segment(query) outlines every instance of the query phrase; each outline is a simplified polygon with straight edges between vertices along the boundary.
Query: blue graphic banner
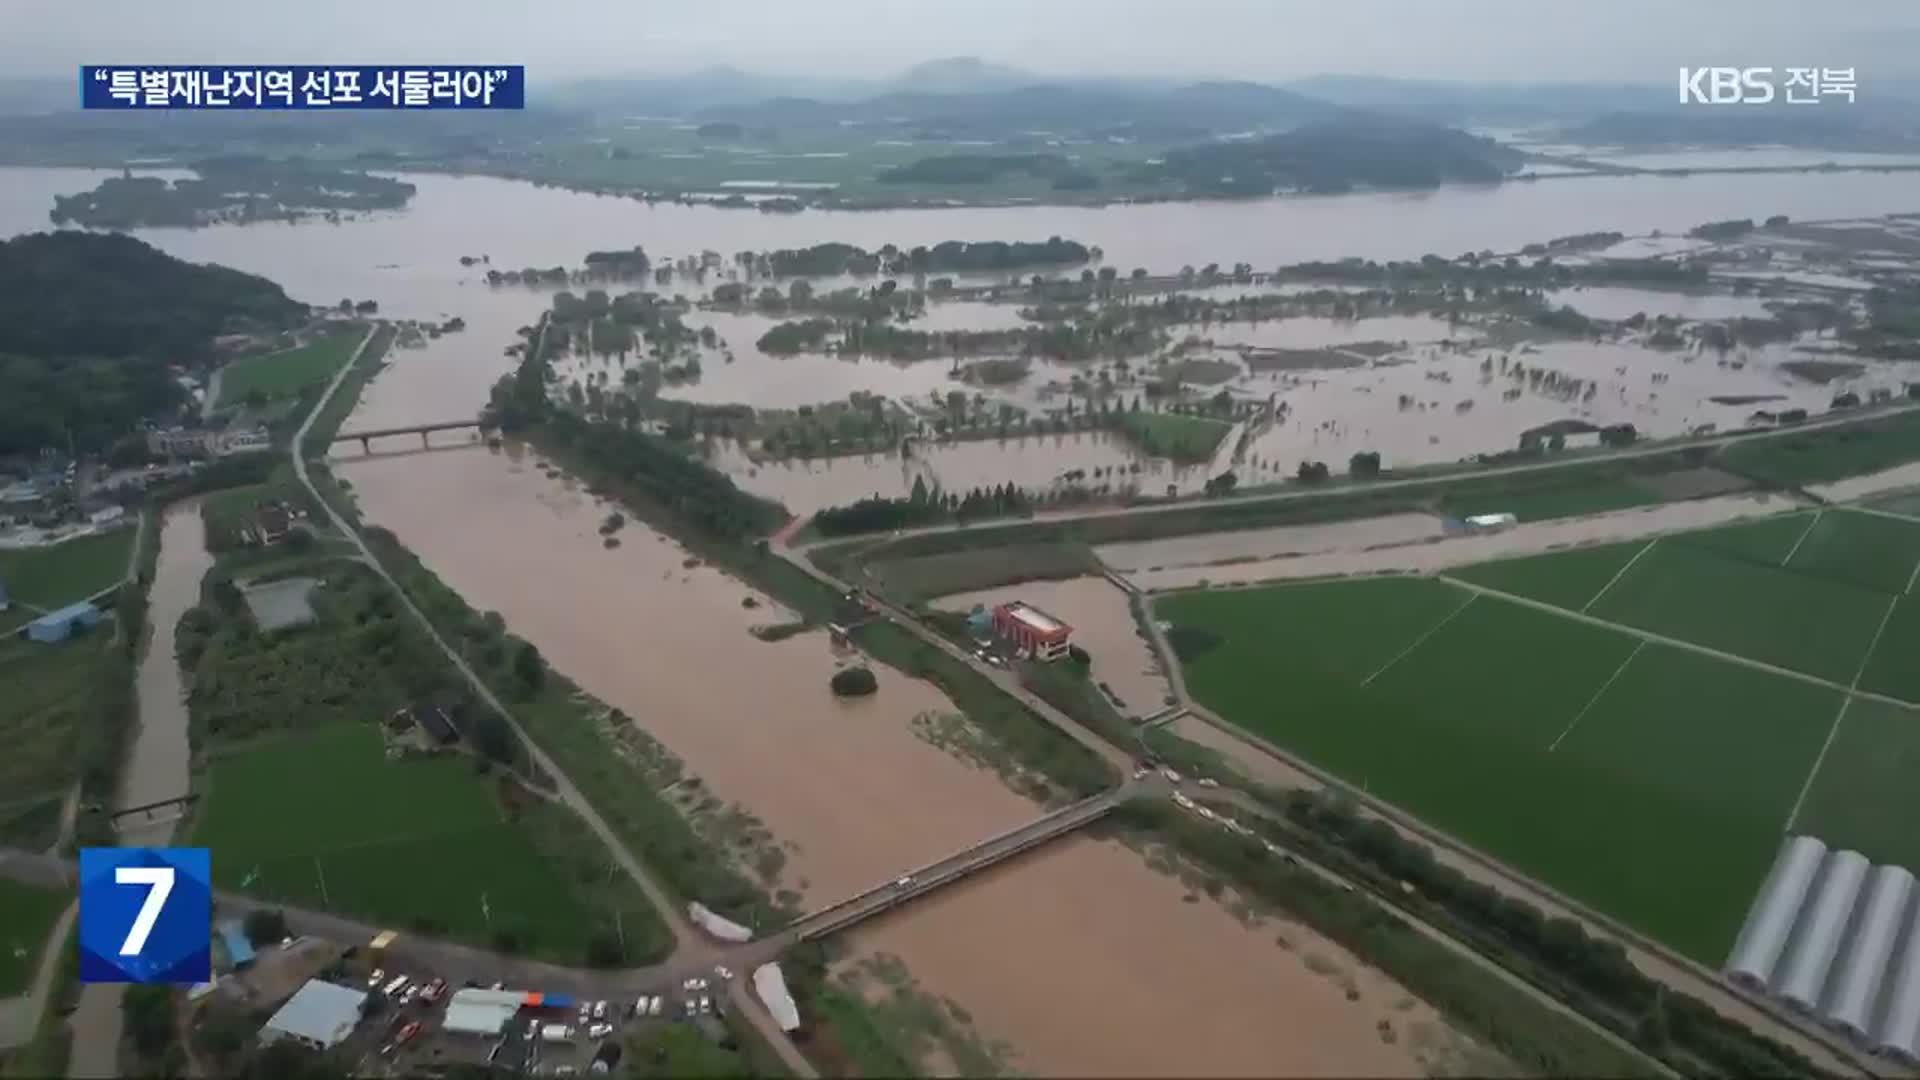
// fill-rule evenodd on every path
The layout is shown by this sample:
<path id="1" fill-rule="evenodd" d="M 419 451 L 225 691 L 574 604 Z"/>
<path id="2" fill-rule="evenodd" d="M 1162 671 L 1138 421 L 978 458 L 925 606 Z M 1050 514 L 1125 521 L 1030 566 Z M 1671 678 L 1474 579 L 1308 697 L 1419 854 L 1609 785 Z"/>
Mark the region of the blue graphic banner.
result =
<path id="1" fill-rule="evenodd" d="M 88 65 L 80 68 L 80 97 L 84 109 L 356 109 L 523 109 L 525 105 L 525 68 L 521 65 L 424 66 Z"/>
<path id="2" fill-rule="evenodd" d="M 209 850 L 204 848 L 87 848 L 80 852 L 80 978 L 84 982 L 195 984 L 211 980 L 211 899 Z"/>

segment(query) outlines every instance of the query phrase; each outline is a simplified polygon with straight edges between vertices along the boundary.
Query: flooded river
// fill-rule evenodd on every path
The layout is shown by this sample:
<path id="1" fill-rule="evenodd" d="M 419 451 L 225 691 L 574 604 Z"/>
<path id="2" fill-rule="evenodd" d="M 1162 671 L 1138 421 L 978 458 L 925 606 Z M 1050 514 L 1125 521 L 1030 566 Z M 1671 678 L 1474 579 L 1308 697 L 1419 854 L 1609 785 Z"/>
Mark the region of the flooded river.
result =
<path id="1" fill-rule="evenodd" d="M 191 754 L 185 687 L 175 655 L 175 628 L 182 615 L 199 602 L 201 581 L 214 562 L 205 545 L 205 532 L 198 499 L 170 505 L 158 530 L 159 554 L 148 596 L 148 637 L 136 675 L 139 724 L 123 766 L 117 807 L 139 806 L 188 794 Z M 124 986 L 113 984 L 87 984 L 69 1021 L 73 1036 L 69 1075 L 76 1078 L 119 1076 L 118 1053 L 122 1025 L 121 1002 Z M 122 846 L 167 846 L 175 831 L 178 811 L 170 807 L 149 823 L 137 820 L 118 834 Z"/>
<path id="2" fill-rule="evenodd" d="M 766 644 L 747 631 L 783 617 L 762 599 L 635 524 L 608 550 L 596 531 L 608 508 L 514 454 L 472 448 L 343 462 L 368 520 L 392 530 L 477 608 L 497 610 L 560 670 L 662 741 L 719 798 L 760 819 L 786 847 L 778 883 L 815 901 L 861 889 L 1034 816 L 1038 809 L 993 775 L 932 744 L 953 706 L 932 686 L 883 669 L 879 694 L 850 704 L 832 698 L 825 683 L 843 660 L 817 632 Z M 459 257 L 487 255 L 495 268 L 577 266 L 586 251 L 642 245 L 655 257 L 845 242 L 867 246 L 1063 236 L 1104 247 L 1109 265 L 1171 271 L 1188 264 L 1452 255 L 1601 229 L 1681 231 L 1706 220 L 1788 214 L 1799 220 L 1920 210 L 1910 177 L 1849 174 L 1562 180 L 1420 193 L 1086 209 L 1045 207 L 779 215 L 639 203 L 483 178 L 414 177 L 420 192 L 409 210 L 345 223 L 143 230 L 138 234 L 171 253 L 267 275 L 309 303 L 374 299 L 385 316 L 464 319 L 468 329 L 395 354 L 346 425 L 350 428 L 471 417 L 512 360 L 501 351 L 550 304 L 551 290 L 491 287 Z M 1080 839 L 1045 852 L 860 932 L 855 947 L 899 954 L 928 989 L 960 1000 L 988 1037 L 1012 1041 L 1022 1067 L 1049 1072 L 1407 1074 L 1430 1070 L 1411 1031 L 1439 1028 L 1430 1013 L 1335 949 L 1293 930 L 1251 929 L 1110 841 Z M 1254 451 L 1289 468 L 1307 451 L 1343 466 L 1348 448 L 1439 457 L 1504 446 L 1509 427 L 1562 418 L 1566 403 L 1521 396 L 1499 424 L 1457 409 L 1479 374 L 1477 358 L 1418 356 L 1403 366 L 1249 377 L 1236 394 L 1288 393 L 1293 412 Z M 722 447 L 722 462 L 747 485 L 806 508 L 877 491 L 903 493 L 924 468 L 951 489 L 1011 480 L 1034 485 L 1072 469 L 1119 468 L 1153 485 L 1193 486 L 1205 473 L 1145 462 L 1105 436 L 1092 434 L 932 446 L 922 456 L 760 466 Z M 125 798 L 167 798 L 186 774 L 185 721 L 172 661 L 172 629 L 206 566 L 197 513 L 169 514 L 152 608 L 154 642 L 140 674 L 143 722 Z M 681 392 L 715 402 L 771 385 L 793 403 L 811 388 L 828 401 L 869 385 L 837 360 L 790 361 L 753 355 L 754 322 L 741 316 L 726 336 L 736 361 Z M 1597 395 L 1613 416 L 1646 416 L 1648 428 L 1702 421 L 1700 410 L 1655 403 L 1652 371 L 1623 355 L 1543 352 L 1527 364 L 1628 367 Z M 0 236 L 43 228 L 53 195 L 90 188 L 101 175 L 80 170 L 0 170 Z M 869 368 L 886 393 L 930 395 L 946 387 L 939 362 L 931 369 Z M 1384 1041 L 1382 1019 L 1404 1036 Z"/>
<path id="3" fill-rule="evenodd" d="M 205 531 L 198 500 L 187 500 L 168 507 L 160 531 L 158 560 L 148 599 L 149 638 L 137 672 L 139 725 L 123 768 L 118 804 L 122 807 L 145 805 L 188 793 L 191 759 L 188 712 L 184 684 L 175 654 L 175 628 L 181 617 L 200 600 L 201 581 L 214 562 L 205 545 Z M 173 831 L 170 810 L 160 823 L 128 829 L 121 838 L 128 845 L 164 845 Z"/>
<path id="4" fill-rule="evenodd" d="M 921 719 L 955 711 L 934 687 L 882 668 L 878 694 L 851 703 L 832 697 L 826 683 L 840 661 L 818 630 L 771 644 L 751 637 L 749 628 L 787 617 L 747 587 L 705 566 L 689 566 L 683 549 L 631 523 L 608 550 L 597 531 L 607 508 L 518 453 L 469 448 L 342 463 L 369 520 L 395 530 L 432 569 L 479 608 L 497 610 L 554 665 L 665 743 L 713 795 L 765 821 L 787 853 L 779 884 L 817 905 L 889 879 L 1041 813 L 999 779 L 916 734 Z M 1337 948 L 1297 928 L 1249 927 L 1112 841 L 1073 840 L 945 893 L 853 936 L 852 953 L 899 956 L 923 988 L 961 1004 L 983 1038 L 1010 1043 L 1017 1067 L 1043 1073 L 1271 1075 L 1273 1071 L 1419 1076 L 1430 1059 L 1449 1060 L 1464 1044 L 1432 1012 Z M 1048 594 L 1065 611 L 1095 619 L 1116 642 L 1101 651 L 1118 685 L 1139 689 L 1149 658 L 1136 637 L 1126 659 L 1121 636 L 1133 634 L 1118 589 L 1092 578 L 1090 607 Z M 1397 1027 L 1395 1043 L 1379 1037 L 1382 1019 Z"/>

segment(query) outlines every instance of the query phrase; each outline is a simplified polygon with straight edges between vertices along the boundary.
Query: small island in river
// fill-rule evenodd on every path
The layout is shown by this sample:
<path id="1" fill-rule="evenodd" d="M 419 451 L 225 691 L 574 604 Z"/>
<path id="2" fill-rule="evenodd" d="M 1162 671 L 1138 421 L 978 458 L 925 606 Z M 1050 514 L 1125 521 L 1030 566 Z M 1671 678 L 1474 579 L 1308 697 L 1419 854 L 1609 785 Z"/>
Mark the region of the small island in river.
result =
<path id="1" fill-rule="evenodd" d="M 274 221 L 295 221 L 318 216 L 334 222 L 367 211 L 403 208 L 417 191 L 406 181 L 294 160 L 274 161 L 253 157 L 225 157 L 202 161 L 191 166 L 198 177 L 169 181 L 159 177 L 133 175 L 130 169 L 102 181 L 94 190 L 56 198 L 49 216 L 54 225 L 77 225 L 91 228 L 182 227 Z"/>

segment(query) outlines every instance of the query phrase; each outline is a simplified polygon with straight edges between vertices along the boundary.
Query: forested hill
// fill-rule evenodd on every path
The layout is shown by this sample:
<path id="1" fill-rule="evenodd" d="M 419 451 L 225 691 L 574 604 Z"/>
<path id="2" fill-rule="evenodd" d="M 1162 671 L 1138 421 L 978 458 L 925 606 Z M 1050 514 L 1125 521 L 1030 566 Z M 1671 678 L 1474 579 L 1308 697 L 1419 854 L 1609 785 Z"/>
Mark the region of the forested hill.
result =
<path id="1" fill-rule="evenodd" d="M 0 352 L 44 357 L 74 355 L 117 357 L 141 355 L 164 362 L 186 362 L 205 356 L 215 335 L 250 326 L 285 327 L 303 318 L 307 307 L 289 298 L 280 286 L 266 279 L 224 267 L 185 262 L 127 235 L 61 231 L 23 235 L 0 243 Z"/>
<path id="2" fill-rule="evenodd" d="M 271 281 L 227 268 L 186 263 L 124 234 L 36 233 L 0 242 L 0 457 L 52 446 L 86 452 L 104 450 L 133 431 L 140 420 L 178 406 L 183 395 L 166 370 L 172 363 L 191 363 L 209 355 L 213 337 L 228 330 L 287 327 L 299 322 L 308 310 Z"/>
<path id="3" fill-rule="evenodd" d="M 1430 188 L 1446 183 L 1482 183 L 1499 181 L 1519 167 L 1525 156 L 1490 139 L 1436 126 L 1369 121 L 1316 124 L 1266 138 L 1216 142 L 1169 151 L 1161 162 L 1141 167 L 1136 177 L 1144 182 L 1175 186 L 1184 195 L 1265 195 L 1277 192 L 1339 193 L 1360 189 Z"/>

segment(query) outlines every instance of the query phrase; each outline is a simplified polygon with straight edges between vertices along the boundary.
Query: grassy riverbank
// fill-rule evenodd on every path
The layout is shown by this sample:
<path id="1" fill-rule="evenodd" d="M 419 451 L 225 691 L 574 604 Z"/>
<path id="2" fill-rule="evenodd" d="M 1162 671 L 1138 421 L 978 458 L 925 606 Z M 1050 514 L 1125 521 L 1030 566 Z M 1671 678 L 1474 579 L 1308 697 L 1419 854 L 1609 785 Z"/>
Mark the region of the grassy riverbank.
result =
<path id="1" fill-rule="evenodd" d="M 215 406 L 223 409 L 242 404 L 262 404 L 279 399 L 296 398 L 307 389 L 325 384 L 353 354 L 363 337 L 363 328 L 356 325 L 333 330 L 307 344 L 275 353 L 235 360 L 222 369 L 220 377 L 220 397 Z"/>
<path id="2" fill-rule="evenodd" d="M 738 922 L 765 930 L 781 925 L 793 915 L 749 881 L 721 852 L 705 842 L 678 809 L 659 790 L 642 782 L 618 737 L 632 724 L 591 700 L 559 672 L 544 668 L 538 686 L 528 684 L 511 660 L 530 646 L 511 636 L 496 615 L 482 616 L 420 563 L 388 531 L 374 527 L 363 532 L 375 556 L 480 677 L 511 706 L 522 727 L 580 790 L 613 830 L 680 901 L 698 901 Z"/>
<path id="3" fill-rule="evenodd" d="M 385 365 L 385 357 L 392 345 L 397 332 L 390 323 L 381 323 L 375 331 L 373 339 L 355 362 L 333 394 L 323 404 L 299 450 L 302 455 L 311 459 L 325 456 L 332 439 L 357 403 L 365 386 Z"/>
<path id="4" fill-rule="evenodd" d="M 517 775 L 511 737 L 493 729 L 461 679 L 368 567 L 330 557 L 326 538 L 225 554 L 210 574 L 202 602 L 181 618 L 177 652 L 186 673 L 200 803 L 192 827 L 193 843 L 220 849 L 219 884 L 261 896 L 562 963 L 616 966 L 660 960 L 672 947 L 668 929 L 628 877 L 613 873 L 596 839 Z M 304 625 L 264 631 L 233 578 L 263 574 L 297 590 L 311 618 Z M 439 708 L 450 716 L 473 752 L 441 747 L 397 715 L 405 708 Z M 303 808 L 296 822 L 275 811 L 289 804 Z"/>

